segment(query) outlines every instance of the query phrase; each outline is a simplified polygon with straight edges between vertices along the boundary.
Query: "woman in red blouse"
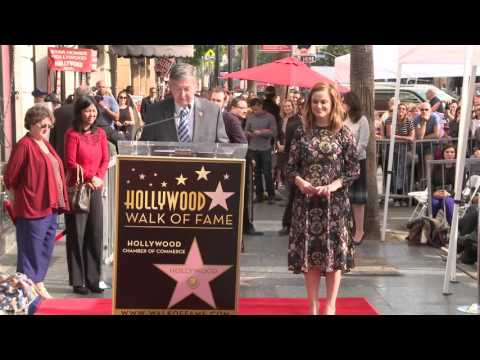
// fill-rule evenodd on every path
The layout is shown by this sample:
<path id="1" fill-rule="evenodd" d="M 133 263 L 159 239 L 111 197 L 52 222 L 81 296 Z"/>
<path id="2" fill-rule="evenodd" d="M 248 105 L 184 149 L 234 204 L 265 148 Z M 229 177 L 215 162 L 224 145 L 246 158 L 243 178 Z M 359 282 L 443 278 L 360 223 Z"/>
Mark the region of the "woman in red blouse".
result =
<path id="1" fill-rule="evenodd" d="M 73 127 L 68 130 L 65 135 L 65 159 L 69 186 L 74 185 L 76 181 L 77 164 L 83 168 L 84 176 L 84 181 L 88 183 L 92 190 L 90 202 L 90 211 L 86 213 L 71 213 L 66 216 L 67 238 L 67 260 L 69 272 L 69 279 L 75 293 L 82 294 L 87 294 L 91 291 L 97 293 L 104 292 L 99 286 L 100 281 L 103 237 L 103 210 L 101 192 L 104 177 L 108 167 L 109 157 L 106 133 L 102 128 L 97 128 L 96 121 L 99 113 L 96 101 L 93 97 L 88 96 L 79 98 L 74 104 L 74 116 Z"/>
<path id="2" fill-rule="evenodd" d="M 58 213 L 69 210 L 63 163 L 53 148 L 47 140 L 48 134 L 48 129 L 53 127 L 54 116 L 45 106 L 35 105 L 26 112 L 24 125 L 28 132 L 15 146 L 9 160 L 4 178 L 6 188 L 12 191 L 14 215 L 16 220 L 17 258 L 17 272 L 23 273 L 34 282 L 40 295 L 44 298 L 51 298 L 43 283 L 52 255 L 54 247 Z"/>

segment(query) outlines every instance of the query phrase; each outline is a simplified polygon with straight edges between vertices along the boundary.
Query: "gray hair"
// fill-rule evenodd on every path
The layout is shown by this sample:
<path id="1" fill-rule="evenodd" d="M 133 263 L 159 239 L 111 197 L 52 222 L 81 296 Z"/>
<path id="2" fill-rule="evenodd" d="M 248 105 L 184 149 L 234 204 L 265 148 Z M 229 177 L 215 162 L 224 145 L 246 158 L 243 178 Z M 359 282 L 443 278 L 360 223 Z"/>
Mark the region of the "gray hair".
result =
<path id="1" fill-rule="evenodd" d="M 76 88 L 74 94 L 74 98 L 77 99 L 81 97 L 90 95 L 91 92 L 89 87 L 86 85 L 81 85 L 80 87 Z"/>
<path id="2" fill-rule="evenodd" d="M 197 78 L 196 77 L 196 68 L 193 66 L 187 63 L 175 63 L 177 64 L 173 65 L 170 73 L 170 80 L 176 81 L 183 80 L 189 77 Z"/>

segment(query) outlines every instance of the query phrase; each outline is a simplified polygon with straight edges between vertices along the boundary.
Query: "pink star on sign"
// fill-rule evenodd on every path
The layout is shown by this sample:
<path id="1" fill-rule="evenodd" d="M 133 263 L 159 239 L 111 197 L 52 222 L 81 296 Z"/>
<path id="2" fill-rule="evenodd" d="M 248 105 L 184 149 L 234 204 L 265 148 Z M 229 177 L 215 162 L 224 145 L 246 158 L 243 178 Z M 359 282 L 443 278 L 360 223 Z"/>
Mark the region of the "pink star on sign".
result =
<path id="1" fill-rule="evenodd" d="M 168 308 L 170 308 L 190 295 L 194 294 L 215 309 L 216 307 L 210 285 L 210 282 L 228 270 L 233 265 L 204 265 L 196 238 L 194 238 L 192 245 L 187 256 L 186 262 L 182 265 L 176 264 L 152 264 L 177 282 L 175 289 L 169 303 Z"/>
<path id="2" fill-rule="evenodd" d="M 215 192 L 204 192 L 206 195 L 212 199 L 212 201 L 208 210 L 210 210 L 219 205 L 223 207 L 224 209 L 228 211 L 228 207 L 226 201 L 228 198 L 235 194 L 234 192 L 224 192 L 220 181 L 218 184 Z"/>

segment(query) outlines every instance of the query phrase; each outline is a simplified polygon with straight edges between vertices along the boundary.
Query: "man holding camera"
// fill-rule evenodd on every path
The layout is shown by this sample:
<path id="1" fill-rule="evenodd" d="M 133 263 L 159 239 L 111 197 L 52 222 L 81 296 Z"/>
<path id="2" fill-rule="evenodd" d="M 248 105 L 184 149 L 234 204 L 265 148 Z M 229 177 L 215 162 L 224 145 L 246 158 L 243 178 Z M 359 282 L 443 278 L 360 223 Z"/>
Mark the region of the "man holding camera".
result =
<path id="1" fill-rule="evenodd" d="M 107 87 L 105 81 L 101 80 L 96 83 L 97 93 L 95 96 L 95 100 L 97 101 L 100 112 L 99 112 L 97 120 L 97 125 L 105 130 L 107 137 L 108 141 L 112 143 L 116 148 L 118 140 L 123 140 L 126 138 L 122 132 L 116 130 L 114 126 L 115 122 L 119 121 L 119 107 L 117 102 L 113 96 L 109 95 Z"/>
<path id="2" fill-rule="evenodd" d="M 113 128 L 113 123 L 119 120 L 119 107 L 114 97 L 108 94 L 108 90 L 105 81 L 101 80 L 96 83 L 97 93 L 95 97 L 100 109 L 99 121 L 101 117 Z"/>

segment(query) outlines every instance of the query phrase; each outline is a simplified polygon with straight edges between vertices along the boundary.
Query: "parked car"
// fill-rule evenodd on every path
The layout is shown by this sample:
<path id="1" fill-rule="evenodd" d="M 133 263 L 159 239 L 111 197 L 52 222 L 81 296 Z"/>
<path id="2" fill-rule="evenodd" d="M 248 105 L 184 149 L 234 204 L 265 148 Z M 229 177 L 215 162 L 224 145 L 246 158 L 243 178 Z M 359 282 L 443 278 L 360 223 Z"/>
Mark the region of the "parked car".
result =
<path id="1" fill-rule="evenodd" d="M 474 97 L 474 105 L 477 106 L 475 105 L 480 105 L 480 84 L 476 84 L 475 92 Z"/>
<path id="2" fill-rule="evenodd" d="M 426 92 L 432 88 L 436 90 L 437 96 L 440 100 L 447 103 L 455 99 L 454 97 L 450 95 L 430 84 L 417 84 L 413 85 L 400 85 L 400 102 L 413 103 L 420 103 L 426 101 Z M 395 84 L 389 83 L 375 83 L 375 111 L 383 112 L 388 110 L 388 100 L 394 96 L 395 88 Z"/>

